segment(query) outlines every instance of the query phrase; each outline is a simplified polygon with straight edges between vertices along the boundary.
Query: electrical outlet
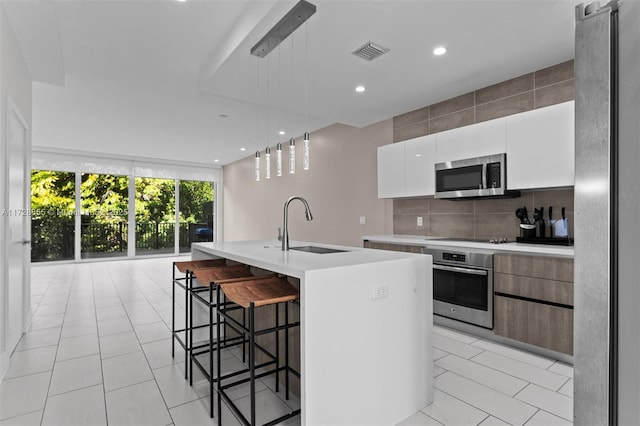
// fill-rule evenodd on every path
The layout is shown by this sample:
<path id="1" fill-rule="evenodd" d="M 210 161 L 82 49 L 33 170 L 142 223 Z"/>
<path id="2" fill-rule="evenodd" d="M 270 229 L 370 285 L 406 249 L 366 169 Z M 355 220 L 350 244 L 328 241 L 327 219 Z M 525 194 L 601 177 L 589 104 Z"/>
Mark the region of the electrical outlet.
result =
<path id="1" fill-rule="evenodd" d="M 373 290 L 373 297 L 372 297 L 374 300 L 377 299 L 388 297 L 388 295 L 389 289 L 387 285 L 383 286 L 374 287 Z"/>
<path id="2" fill-rule="evenodd" d="M 366 216 L 360 216 L 360 224 L 362 225 L 366 224 Z"/>
<path id="3" fill-rule="evenodd" d="M 417 218 L 417 226 L 419 227 L 423 226 L 423 217 L 419 216 Z"/>

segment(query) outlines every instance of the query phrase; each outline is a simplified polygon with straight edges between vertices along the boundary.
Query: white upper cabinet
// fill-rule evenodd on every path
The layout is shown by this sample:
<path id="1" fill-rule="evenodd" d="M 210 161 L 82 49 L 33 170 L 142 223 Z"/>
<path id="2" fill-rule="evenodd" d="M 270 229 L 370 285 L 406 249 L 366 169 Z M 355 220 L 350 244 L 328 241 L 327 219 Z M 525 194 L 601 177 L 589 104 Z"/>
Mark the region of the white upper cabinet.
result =
<path id="1" fill-rule="evenodd" d="M 392 198 L 414 196 L 426 196 L 434 194 L 435 185 L 434 181 L 435 177 L 434 167 L 436 155 L 436 135 L 428 135 L 413 139 L 379 147 L 378 152 L 378 198 Z"/>
<path id="2" fill-rule="evenodd" d="M 379 147 L 378 152 L 378 198 L 392 198 L 435 195 L 435 163 L 471 158 L 507 152 L 507 189 L 531 189 L 574 186 L 574 102 L 572 101 L 506 117 Z"/>
<path id="3" fill-rule="evenodd" d="M 378 147 L 377 157 L 378 175 L 378 198 L 388 198 L 403 197 L 405 193 L 405 144 L 401 142 Z"/>
<path id="4" fill-rule="evenodd" d="M 421 196 L 434 195 L 435 183 L 436 138 L 436 135 L 429 135 L 405 141 L 405 178 L 406 182 L 405 189 L 405 196 Z"/>
<path id="5" fill-rule="evenodd" d="M 574 182 L 575 139 L 574 134 L 574 102 L 572 101 L 514 115 L 507 117 L 507 185 L 509 189 L 528 189 L 573 186 Z"/>
<path id="6" fill-rule="evenodd" d="M 502 153 L 506 152 L 506 118 L 497 119 L 463 127 L 442 132 L 437 134 L 437 150 L 436 163 L 477 157 Z"/>

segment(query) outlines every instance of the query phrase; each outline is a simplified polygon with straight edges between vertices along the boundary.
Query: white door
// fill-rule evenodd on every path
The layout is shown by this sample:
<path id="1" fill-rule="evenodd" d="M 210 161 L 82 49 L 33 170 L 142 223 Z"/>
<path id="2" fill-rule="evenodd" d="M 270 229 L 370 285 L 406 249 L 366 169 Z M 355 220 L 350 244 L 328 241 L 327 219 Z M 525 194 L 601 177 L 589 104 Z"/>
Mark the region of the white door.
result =
<path id="1" fill-rule="evenodd" d="M 8 201 L 6 215 L 8 240 L 7 255 L 7 281 L 9 309 L 8 334 L 9 351 L 12 352 L 18 343 L 22 334 L 25 330 L 25 314 L 29 305 L 27 297 L 27 288 L 30 282 L 29 277 L 30 248 L 29 241 L 30 230 L 29 201 L 29 181 L 30 167 L 28 167 L 28 136 L 26 123 L 14 103 L 9 98 L 7 106 L 7 122 L 8 140 L 7 144 L 8 178 Z"/>

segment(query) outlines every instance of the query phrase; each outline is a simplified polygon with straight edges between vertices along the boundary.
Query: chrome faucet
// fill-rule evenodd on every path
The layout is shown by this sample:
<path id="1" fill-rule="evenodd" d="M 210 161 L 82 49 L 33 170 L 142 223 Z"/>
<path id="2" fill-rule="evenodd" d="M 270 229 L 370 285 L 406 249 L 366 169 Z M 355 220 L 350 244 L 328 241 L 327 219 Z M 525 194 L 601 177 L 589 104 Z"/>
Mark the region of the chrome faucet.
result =
<path id="1" fill-rule="evenodd" d="M 308 202 L 304 198 L 297 196 L 292 196 L 285 202 L 284 207 L 283 233 L 282 236 L 282 251 L 288 251 L 289 249 L 288 221 L 288 208 L 290 203 L 295 199 L 299 200 L 304 204 L 305 208 L 305 215 L 307 221 L 311 221 L 313 218 Z"/>

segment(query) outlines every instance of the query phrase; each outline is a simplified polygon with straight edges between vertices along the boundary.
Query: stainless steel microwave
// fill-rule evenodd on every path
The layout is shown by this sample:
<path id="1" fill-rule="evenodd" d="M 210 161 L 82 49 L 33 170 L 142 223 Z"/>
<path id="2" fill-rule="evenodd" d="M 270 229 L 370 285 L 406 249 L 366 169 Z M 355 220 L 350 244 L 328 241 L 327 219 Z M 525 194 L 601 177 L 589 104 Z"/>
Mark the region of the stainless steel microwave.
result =
<path id="1" fill-rule="evenodd" d="M 435 198 L 472 198 L 483 197 L 510 198 L 520 196 L 519 191 L 507 191 L 506 162 L 506 153 L 491 155 L 462 160 L 439 163 L 435 164 Z"/>

